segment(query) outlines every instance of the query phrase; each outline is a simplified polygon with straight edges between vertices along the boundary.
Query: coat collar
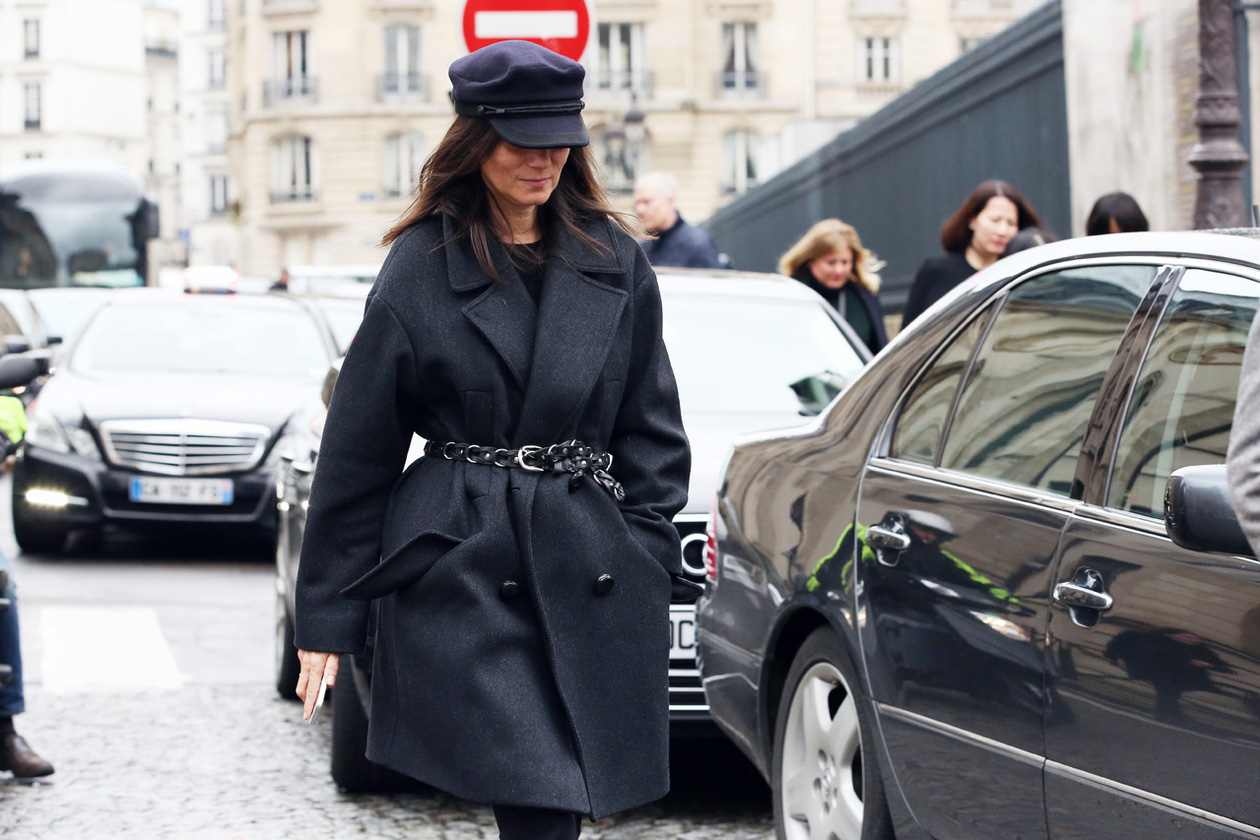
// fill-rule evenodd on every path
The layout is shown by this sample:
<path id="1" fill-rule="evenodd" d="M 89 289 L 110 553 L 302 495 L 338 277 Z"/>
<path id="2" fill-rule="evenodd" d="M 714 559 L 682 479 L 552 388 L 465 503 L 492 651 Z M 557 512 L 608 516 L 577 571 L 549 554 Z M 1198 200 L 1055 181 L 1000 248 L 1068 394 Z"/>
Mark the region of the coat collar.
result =
<path id="1" fill-rule="evenodd" d="M 566 430 L 591 393 L 609 351 L 628 293 L 587 276 L 593 274 L 625 274 L 609 222 L 594 222 L 584 230 L 608 248 L 606 253 L 586 245 L 567 231 L 560 231 L 548 260 L 540 303 L 536 308 L 503 250 L 495 248 L 495 266 L 506 282 L 494 283 L 480 268 L 466 239 L 453 240 L 454 227 L 448 218 L 444 221 L 449 279 L 453 290 L 464 291 L 490 286 L 462 309 L 463 313 L 487 339 L 525 395 L 515 437 L 526 443 L 545 444 Z"/>

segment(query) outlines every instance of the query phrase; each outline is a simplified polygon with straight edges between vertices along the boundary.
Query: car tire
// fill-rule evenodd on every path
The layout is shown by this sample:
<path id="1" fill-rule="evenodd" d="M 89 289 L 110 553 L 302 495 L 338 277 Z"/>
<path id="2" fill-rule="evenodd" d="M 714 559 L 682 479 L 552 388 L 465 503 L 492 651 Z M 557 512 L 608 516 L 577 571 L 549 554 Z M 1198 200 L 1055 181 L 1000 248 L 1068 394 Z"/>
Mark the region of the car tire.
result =
<path id="1" fill-rule="evenodd" d="M 772 764 L 772 793 L 777 837 L 781 840 L 808 840 L 812 837 L 833 837 L 839 840 L 893 840 L 894 836 L 882 779 L 875 755 L 876 751 L 869 708 L 856 673 L 836 633 L 826 626 L 809 635 L 794 659 L 783 689 L 776 720 Z"/>
<path id="2" fill-rule="evenodd" d="M 275 644 L 275 666 L 276 688 L 281 698 L 297 702 L 296 687 L 301 670 L 301 666 L 294 640 L 295 636 L 294 624 L 285 607 L 283 597 L 277 592 Z"/>
<path id="3" fill-rule="evenodd" d="M 15 539 L 23 553 L 51 555 L 61 554 L 65 550 L 68 534 L 65 529 L 33 521 L 23 502 L 15 498 L 12 505 L 12 519 Z"/>
<path id="4" fill-rule="evenodd" d="M 343 658 L 339 678 L 332 688 L 333 714 L 332 727 L 331 774 L 335 783 L 346 793 L 381 793 L 403 790 L 418 784 L 406 776 L 370 761 L 366 757 L 368 720 L 357 690 L 348 658 Z"/>

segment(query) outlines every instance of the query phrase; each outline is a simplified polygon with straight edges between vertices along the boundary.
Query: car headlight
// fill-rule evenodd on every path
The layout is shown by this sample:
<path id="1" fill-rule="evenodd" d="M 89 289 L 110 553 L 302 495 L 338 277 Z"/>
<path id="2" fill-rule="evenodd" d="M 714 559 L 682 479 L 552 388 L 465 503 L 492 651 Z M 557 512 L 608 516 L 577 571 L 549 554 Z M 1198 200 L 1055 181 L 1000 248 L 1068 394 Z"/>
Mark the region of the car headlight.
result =
<path id="1" fill-rule="evenodd" d="M 89 431 L 81 427 L 65 427 L 51 414 L 35 409 L 28 414 L 28 427 L 23 440 L 30 445 L 64 454 L 74 453 L 91 460 L 101 461 L 100 450 Z"/>

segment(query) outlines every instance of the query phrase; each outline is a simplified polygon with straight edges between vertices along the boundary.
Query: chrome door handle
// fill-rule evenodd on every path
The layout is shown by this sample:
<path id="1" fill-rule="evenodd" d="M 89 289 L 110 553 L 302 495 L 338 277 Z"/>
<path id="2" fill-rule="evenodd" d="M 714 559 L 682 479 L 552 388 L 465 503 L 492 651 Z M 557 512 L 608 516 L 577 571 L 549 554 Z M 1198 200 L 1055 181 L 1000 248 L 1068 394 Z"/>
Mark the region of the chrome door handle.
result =
<path id="1" fill-rule="evenodd" d="M 875 547 L 900 552 L 907 550 L 911 543 L 910 537 L 900 529 L 894 530 L 877 525 L 868 527 L 866 537 L 869 544 Z"/>
<path id="2" fill-rule="evenodd" d="M 1090 610 L 1109 610 L 1116 600 L 1105 592 L 1096 592 L 1083 586 L 1078 586 L 1074 583 L 1060 583 L 1054 590 L 1054 599 L 1071 607 L 1084 607 Z"/>

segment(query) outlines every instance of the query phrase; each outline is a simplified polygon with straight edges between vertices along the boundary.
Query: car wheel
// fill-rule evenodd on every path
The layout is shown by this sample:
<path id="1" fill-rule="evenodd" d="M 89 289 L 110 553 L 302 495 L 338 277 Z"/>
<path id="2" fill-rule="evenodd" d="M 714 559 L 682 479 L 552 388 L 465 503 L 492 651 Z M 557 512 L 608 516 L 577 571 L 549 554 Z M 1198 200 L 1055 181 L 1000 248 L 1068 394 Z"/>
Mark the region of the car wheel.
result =
<path id="1" fill-rule="evenodd" d="M 24 553 L 37 554 L 59 554 L 64 551 L 68 535 L 65 529 L 33 521 L 23 503 L 15 498 L 12 507 L 12 520 L 16 542 Z"/>
<path id="2" fill-rule="evenodd" d="M 368 720 L 355 685 L 348 659 L 343 657 L 339 677 L 332 689 L 333 710 L 332 731 L 331 774 L 335 783 L 347 793 L 375 793 L 401 790 L 419 784 L 406 776 L 370 761 L 366 757 Z"/>
<path id="3" fill-rule="evenodd" d="M 283 699 L 297 701 L 296 689 L 301 667 L 294 641 L 294 623 L 287 613 L 282 595 L 277 593 L 275 628 L 275 671 L 277 692 Z"/>
<path id="4" fill-rule="evenodd" d="M 883 784 L 874 754 L 873 732 L 864 698 L 857 692 L 860 683 L 836 634 L 829 628 L 820 628 L 809 636 L 793 660 L 778 710 L 775 732 L 772 773 L 773 802 L 778 840 L 892 840 L 893 836 Z"/>

